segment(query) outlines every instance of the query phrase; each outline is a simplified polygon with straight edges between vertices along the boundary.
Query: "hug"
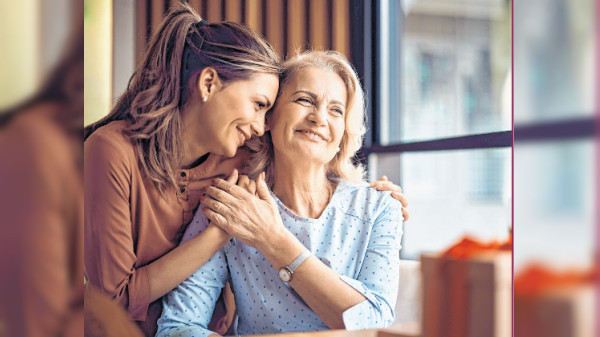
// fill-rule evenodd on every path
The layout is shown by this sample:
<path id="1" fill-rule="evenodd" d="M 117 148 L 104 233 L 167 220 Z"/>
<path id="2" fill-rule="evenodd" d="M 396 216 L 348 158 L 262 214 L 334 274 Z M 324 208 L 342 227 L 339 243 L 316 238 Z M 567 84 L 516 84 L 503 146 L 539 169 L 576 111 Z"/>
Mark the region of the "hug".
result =
<path id="1" fill-rule="evenodd" d="M 366 130 L 364 95 L 354 69 L 340 53 L 310 50 L 282 62 L 266 41 L 247 27 L 232 23 L 206 23 L 186 4 L 175 6 L 158 29 L 128 87 L 108 116 L 85 129 L 85 266 L 87 283 L 116 299 L 148 336 L 196 336 L 216 333 L 249 334 L 382 327 L 392 324 L 398 287 L 398 268 L 402 222 L 407 216 L 398 187 L 382 180 L 377 190 L 364 182 L 365 168 L 354 159 Z"/>

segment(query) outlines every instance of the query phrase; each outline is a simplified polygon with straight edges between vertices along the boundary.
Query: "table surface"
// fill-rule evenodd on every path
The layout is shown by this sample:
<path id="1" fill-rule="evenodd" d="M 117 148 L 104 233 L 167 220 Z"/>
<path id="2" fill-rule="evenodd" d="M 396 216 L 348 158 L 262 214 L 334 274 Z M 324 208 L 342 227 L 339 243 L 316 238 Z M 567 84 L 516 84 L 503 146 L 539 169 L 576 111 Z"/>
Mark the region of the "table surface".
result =
<path id="1" fill-rule="evenodd" d="M 403 324 L 393 325 L 388 328 L 360 330 L 351 331 L 343 330 L 330 330 L 314 332 L 304 332 L 262 335 L 254 335 L 252 336 L 269 337 L 306 337 L 310 336 L 323 337 L 420 337 L 420 327 L 418 323 L 411 323 L 409 324 Z"/>

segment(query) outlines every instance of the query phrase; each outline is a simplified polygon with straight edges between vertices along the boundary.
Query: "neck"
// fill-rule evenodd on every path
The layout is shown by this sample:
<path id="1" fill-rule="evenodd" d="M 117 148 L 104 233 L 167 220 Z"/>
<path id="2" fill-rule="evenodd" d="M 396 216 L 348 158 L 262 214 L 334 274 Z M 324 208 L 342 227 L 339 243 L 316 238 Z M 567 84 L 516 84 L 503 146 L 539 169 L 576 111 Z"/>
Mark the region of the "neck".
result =
<path id="1" fill-rule="evenodd" d="M 296 162 L 294 163 L 282 158 L 281 160 L 275 159 L 273 191 L 284 204 L 297 215 L 310 218 L 318 218 L 322 213 L 328 204 L 335 189 L 335 184 L 328 180 L 326 176 L 326 167 L 320 164 L 305 163 L 303 166 Z"/>
<path id="2" fill-rule="evenodd" d="M 209 153 L 209 151 L 205 143 L 201 141 L 198 135 L 203 133 L 197 127 L 189 128 L 193 126 L 203 125 L 194 119 L 201 115 L 197 113 L 188 113 L 186 110 L 183 114 L 183 154 L 181 164 L 182 168 L 191 168 L 196 166 L 203 162 L 202 158 Z"/>
<path id="3" fill-rule="evenodd" d="M 195 133 L 189 132 L 188 128 L 184 126 L 183 139 L 183 148 L 184 152 L 182 158 L 181 164 L 182 168 L 191 168 L 196 166 L 202 163 L 206 158 L 209 153 L 207 149 L 199 143 L 197 139 L 193 135 Z M 186 123 L 183 125 L 190 125 L 192 124 Z"/>

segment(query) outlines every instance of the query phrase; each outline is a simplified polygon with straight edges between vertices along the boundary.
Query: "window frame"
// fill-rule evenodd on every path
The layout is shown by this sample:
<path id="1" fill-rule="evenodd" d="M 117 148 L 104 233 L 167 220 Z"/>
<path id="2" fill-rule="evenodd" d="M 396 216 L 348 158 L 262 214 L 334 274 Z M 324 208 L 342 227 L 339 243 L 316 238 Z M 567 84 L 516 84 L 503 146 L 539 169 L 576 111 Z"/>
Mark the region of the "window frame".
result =
<path id="1" fill-rule="evenodd" d="M 382 43 L 380 34 L 382 21 L 380 16 L 382 0 L 351 0 L 351 7 L 352 22 L 357 22 L 353 27 L 358 27 L 363 29 L 353 29 L 352 33 L 355 38 L 352 50 L 353 59 L 359 76 L 362 80 L 367 99 L 366 105 L 368 118 L 367 123 L 368 128 L 362 148 L 359 154 L 359 160 L 368 167 L 367 158 L 372 154 L 386 154 L 414 152 L 496 148 L 509 148 L 513 147 L 514 131 L 514 126 L 511 121 L 511 130 L 504 130 L 495 132 L 477 133 L 470 133 L 465 135 L 450 137 L 443 137 L 418 141 L 400 142 L 384 145 L 381 141 L 381 108 L 382 102 L 380 82 L 381 78 L 380 56 Z M 399 21 L 403 21 L 403 16 L 398 16 Z M 369 35 L 370 39 L 364 38 Z"/>

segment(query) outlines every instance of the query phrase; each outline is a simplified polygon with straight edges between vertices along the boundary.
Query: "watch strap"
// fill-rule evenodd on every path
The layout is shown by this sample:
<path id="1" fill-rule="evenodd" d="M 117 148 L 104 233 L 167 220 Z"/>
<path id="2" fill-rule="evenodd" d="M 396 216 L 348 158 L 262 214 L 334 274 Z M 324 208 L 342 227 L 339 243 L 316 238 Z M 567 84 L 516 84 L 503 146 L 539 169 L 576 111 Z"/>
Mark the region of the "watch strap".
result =
<path id="1" fill-rule="evenodd" d="M 307 249 L 305 249 L 303 253 L 298 256 L 290 265 L 285 268 L 292 273 L 311 255 L 311 252 Z"/>

